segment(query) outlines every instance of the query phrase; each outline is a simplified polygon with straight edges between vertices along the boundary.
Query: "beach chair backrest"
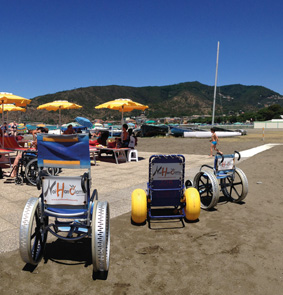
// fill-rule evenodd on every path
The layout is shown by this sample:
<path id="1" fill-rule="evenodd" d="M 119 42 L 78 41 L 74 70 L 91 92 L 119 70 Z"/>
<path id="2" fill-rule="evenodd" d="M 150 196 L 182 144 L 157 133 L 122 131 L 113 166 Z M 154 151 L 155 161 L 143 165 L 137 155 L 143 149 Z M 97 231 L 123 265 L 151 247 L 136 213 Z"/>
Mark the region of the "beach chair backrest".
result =
<path id="1" fill-rule="evenodd" d="M 78 169 L 85 168 L 90 169 L 89 139 L 88 134 L 65 135 L 37 134 L 38 160 L 38 167 L 52 167 L 63 168 Z"/>
<path id="2" fill-rule="evenodd" d="M 180 198 L 181 198 L 183 194 L 184 184 L 184 180 L 185 158 L 181 155 L 155 155 L 150 158 L 149 162 L 149 181 L 148 186 L 151 198 L 152 206 L 168 206 L 175 205 L 180 202 Z"/>
<path id="3" fill-rule="evenodd" d="M 235 155 L 233 154 L 229 154 L 227 155 L 223 155 L 223 159 L 222 156 L 218 155 L 215 156 L 215 169 L 218 171 L 230 171 L 235 169 Z"/>

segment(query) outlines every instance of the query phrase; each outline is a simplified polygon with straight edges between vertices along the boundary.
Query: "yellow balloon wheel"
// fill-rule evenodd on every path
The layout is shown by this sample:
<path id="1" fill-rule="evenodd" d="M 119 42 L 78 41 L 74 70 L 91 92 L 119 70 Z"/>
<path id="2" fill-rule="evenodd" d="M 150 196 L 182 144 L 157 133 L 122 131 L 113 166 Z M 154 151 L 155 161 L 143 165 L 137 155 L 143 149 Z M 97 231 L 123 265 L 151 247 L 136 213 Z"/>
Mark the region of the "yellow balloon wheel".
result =
<path id="1" fill-rule="evenodd" d="M 146 221 L 147 215 L 147 201 L 146 192 L 142 189 L 135 189 L 132 194 L 131 199 L 131 208 L 132 206 L 131 215 L 132 221 L 138 224 L 144 223 Z"/>
<path id="2" fill-rule="evenodd" d="M 187 189 L 186 189 L 184 194 L 186 201 L 186 205 L 185 209 L 186 219 L 190 221 L 194 221 L 198 219 L 200 214 L 201 207 L 200 202 L 200 197 L 199 193 L 196 188 L 191 187 Z"/>

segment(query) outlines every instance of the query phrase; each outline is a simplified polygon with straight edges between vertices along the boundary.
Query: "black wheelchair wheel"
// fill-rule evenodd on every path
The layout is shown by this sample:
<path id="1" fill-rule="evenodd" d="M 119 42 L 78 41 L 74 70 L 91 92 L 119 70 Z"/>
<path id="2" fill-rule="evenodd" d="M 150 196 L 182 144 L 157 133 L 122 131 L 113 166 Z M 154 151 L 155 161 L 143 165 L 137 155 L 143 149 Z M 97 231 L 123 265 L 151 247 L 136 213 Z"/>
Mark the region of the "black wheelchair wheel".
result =
<path id="1" fill-rule="evenodd" d="M 38 174 L 38 169 L 37 158 L 33 158 L 26 166 L 25 171 L 25 176 L 28 182 L 35 186 L 36 185 L 36 181 Z"/>
<path id="2" fill-rule="evenodd" d="M 211 209 L 212 208 L 217 205 L 219 198 L 219 194 L 220 194 L 218 182 L 214 174 L 208 171 L 200 171 L 195 175 L 194 182 L 194 187 L 199 191 L 201 203 L 201 208 L 207 210 Z"/>
<path id="3" fill-rule="evenodd" d="M 225 197 L 236 203 L 239 202 L 243 201 L 246 196 L 247 196 L 248 190 L 248 181 L 246 176 L 243 171 L 239 168 L 235 168 L 235 173 L 231 175 L 226 178 L 221 179 L 220 182 L 221 189 Z"/>

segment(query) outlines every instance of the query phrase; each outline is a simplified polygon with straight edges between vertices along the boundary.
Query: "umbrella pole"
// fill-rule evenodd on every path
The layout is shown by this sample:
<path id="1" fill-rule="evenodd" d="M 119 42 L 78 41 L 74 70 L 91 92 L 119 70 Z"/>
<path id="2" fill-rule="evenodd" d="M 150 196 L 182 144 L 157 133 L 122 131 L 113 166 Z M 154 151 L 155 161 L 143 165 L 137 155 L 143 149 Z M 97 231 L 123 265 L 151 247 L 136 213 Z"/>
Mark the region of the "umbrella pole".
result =
<path id="1" fill-rule="evenodd" d="M 4 105 L 2 100 L 2 128 L 4 125 Z M 2 129 L 2 148 L 4 148 L 4 129 Z"/>
<path id="2" fill-rule="evenodd" d="M 61 107 L 59 107 L 59 122 L 60 134 L 61 136 Z"/>
<path id="3" fill-rule="evenodd" d="M 124 106 L 122 106 L 122 114 L 121 127 L 122 132 L 121 133 L 121 141 L 123 144 L 123 112 Z"/>

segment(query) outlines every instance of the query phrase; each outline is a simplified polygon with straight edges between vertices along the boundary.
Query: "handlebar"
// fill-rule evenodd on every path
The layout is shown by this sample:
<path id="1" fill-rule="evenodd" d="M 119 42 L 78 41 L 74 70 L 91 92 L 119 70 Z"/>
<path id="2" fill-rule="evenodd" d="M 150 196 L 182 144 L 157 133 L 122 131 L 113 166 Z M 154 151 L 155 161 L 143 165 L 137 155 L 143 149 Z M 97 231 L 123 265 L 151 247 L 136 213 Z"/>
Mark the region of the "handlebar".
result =
<path id="1" fill-rule="evenodd" d="M 235 154 L 238 154 L 238 161 L 240 161 L 241 157 L 240 153 L 238 151 L 234 151 Z"/>

